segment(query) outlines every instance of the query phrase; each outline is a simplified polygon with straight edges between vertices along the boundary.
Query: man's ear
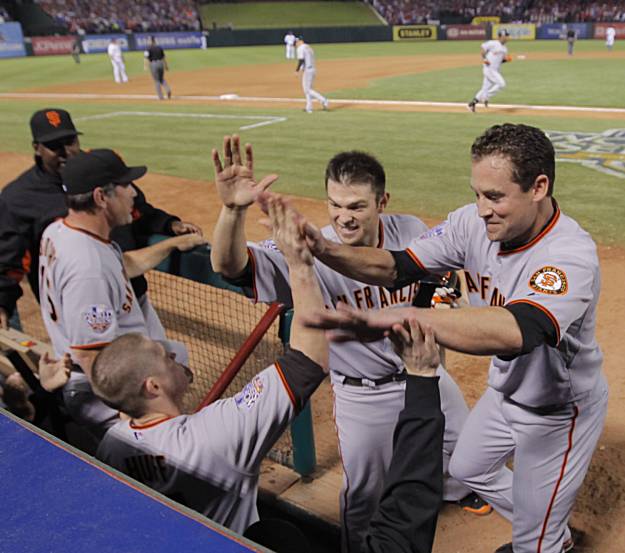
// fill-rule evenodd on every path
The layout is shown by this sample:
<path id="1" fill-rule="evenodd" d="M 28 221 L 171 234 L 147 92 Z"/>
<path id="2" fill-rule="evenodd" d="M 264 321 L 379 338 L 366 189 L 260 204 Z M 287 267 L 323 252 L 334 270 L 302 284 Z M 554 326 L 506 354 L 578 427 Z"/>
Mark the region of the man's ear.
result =
<path id="1" fill-rule="evenodd" d="M 534 201 L 541 201 L 548 196 L 549 190 L 549 179 L 547 175 L 541 174 L 536 178 L 532 187 Z"/>
<path id="2" fill-rule="evenodd" d="M 148 376 L 145 380 L 142 387 L 142 395 L 147 398 L 153 398 L 161 394 L 162 388 L 160 384 L 157 379 L 152 376 Z"/>

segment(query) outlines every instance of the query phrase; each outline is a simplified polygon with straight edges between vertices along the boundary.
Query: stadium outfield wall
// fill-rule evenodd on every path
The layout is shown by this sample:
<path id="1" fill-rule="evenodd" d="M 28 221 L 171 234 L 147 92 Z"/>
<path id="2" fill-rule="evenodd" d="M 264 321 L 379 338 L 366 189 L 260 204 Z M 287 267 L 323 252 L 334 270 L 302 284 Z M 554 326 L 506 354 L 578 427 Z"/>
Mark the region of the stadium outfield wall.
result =
<path id="1" fill-rule="evenodd" d="M 288 29 L 253 29 L 243 30 L 221 29 L 200 32 L 124 33 L 79 36 L 82 51 L 87 54 L 105 52 L 110 38 L 117 38 L 124 51 L 140 51 L 146 48 L 149 36 L 155 36 L 157 43 L 165 49 L 206 48 L 231 46 L 282 45 L 284 36 L 289 29 L 312 43 L 339 43 L 405 41 L 462 40 L 484 40 L 495 37 L 498 30 L 506 28 L 514 40 L 563 40 L 568 30 L 574 30 L 578 39 L 605 39 L 605 29 L 614 26 L 618 38 L 625 38 L 625 23 L 599 23 L 499 24 L 490 22 L 484 25 L 423 25 L 336 27 L 307 27 Z M 0 44 L 0 58 L 31 56 L 69 54 L 76 38 L 72 36 L 42 36 L 24 37 L 20 23 L 0 23 L 0 34 L 4 39 Z"/>

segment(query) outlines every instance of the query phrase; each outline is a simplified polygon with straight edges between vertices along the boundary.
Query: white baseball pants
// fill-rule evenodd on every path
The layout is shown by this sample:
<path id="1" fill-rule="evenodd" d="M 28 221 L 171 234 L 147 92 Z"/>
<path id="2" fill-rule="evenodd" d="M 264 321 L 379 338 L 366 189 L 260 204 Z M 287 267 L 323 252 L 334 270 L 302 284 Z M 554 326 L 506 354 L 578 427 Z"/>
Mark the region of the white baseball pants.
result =
<path id="1" fill-rule="evenodd" d="M 603 376 L 594 391 L 582 401 L 568 405 L 551 414 L 538 414 L 510 402 L 500 393 L 489 387 L 469 415 L 453 453 L 450 465 L 450 473 L 484 498 L 503 516 L 512 522 L 512 542 L 515 553 L 562 553 L 564 542 L 570 538 L 570 531 L 567 525 L 576 495 L 584 479 L 603 426 L 607 408 L 608 390 Z M 506 467 L 506 460 L 514 458 L 514 471 Z"/>
<path id="2" fill-rule="evenodd" d="M 295 46 L 293 45 L 288 45 L 287 43 L 286 48 L 286 59 L 295 59 Z"/>
<path id="3" fill-rule="evenodd" d="M 507 85 L 500 72 L 488 66 L 483 66 L 483 80 L 482 87 L 475 96 L 480 103 L 488 100 Z"/>
<path id="4" fill-rule="evenodd" d="M 324 96 L 319 93 L 312 88 L 313 86 L 316 73 L 316 70 L 312 69 L 305 69 L 302 78 L 302 85 L 306 100 L 306 112 L 312 112 L 313 108 L 313 99 L 318 100 L 321 104 L 326 104 L 327 100 Z"/>
<path id="5" fill-rule="evenodd" d="M 335 396 L 334 415 L 339 441 L 340 454 L 344 470 L 343 484 L 340 495 L 341 539 L 341 549 L 343 553 L 358 553 L 371 518 L 377 507 L 383 491 L 384 479 L 388 471 L 392 456 L 393 435 L 399 414 L 404 407 L 405 391 L 405 382 L 393 382 L 376 387 L 358 386 L 342 384 L 342 377 L 336 373 L 331 373 L 333 388 Z M 442 365 L 438 370 L 442 410 L 445 416 L 445 427 L 443 453 L 444 486 L 443 496 L 446 501 L 457 501 L 470 493 L 470 489 L 449 476 L 447 469 L 463 424 L 467 418 L 469 411 L 459 388 Z"/>
<path id="6" fill-rule="evenodd" d="M 112 65 L 113 67 L 114 79 L 116 83 L 123 83 L 128 82 L 128 78 L 126 73 L 125 66 L 123 60 L 111 60 Z"/>

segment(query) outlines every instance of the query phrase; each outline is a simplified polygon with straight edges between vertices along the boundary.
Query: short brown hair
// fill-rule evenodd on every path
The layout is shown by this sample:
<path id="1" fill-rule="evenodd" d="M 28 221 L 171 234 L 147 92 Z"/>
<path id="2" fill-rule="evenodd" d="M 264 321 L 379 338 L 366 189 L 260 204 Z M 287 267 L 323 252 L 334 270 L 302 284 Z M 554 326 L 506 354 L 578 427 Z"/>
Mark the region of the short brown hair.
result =
<path id="1" fill-rule="evenodd" d="M 476 162 L 488 156 L 501 156 L 509 160 L 513 166 L 512 175 L 512 180 L 521 186 L 521 189 L 525 192 L 529 191 L 539 175 L 546 175 L 549 180 L 548 196 L 552 196 L 555 179 L 555 152 L 551 142 L 544 132 L 537 128 L 528 125 L 507 123 L 502 125 L 496 125 L 491 127 L 475 140 L 471 148 L 472 161 Z"/>
<path id="2" fill-rule="evenodd" d="M 107 404 L 135 418 L 143 416 L 146 411 L 144 400 L 141 393 L 145 379 L 150 376 L 162 361 L 159 351 L 154 342 L 140 333 L 129 333 L 115 339 L 97 355 L 93 365 L 91 379 L 94 392 Z"/>
<path id="3" fill-rule="evenodd" d="M 330 179 L 338 183 L 344 184 L 365 183 L 370 185 L 376 196 L 376 200 L 379 201 L 385 193 L 386 178 L 384 169 L 380 162 L 373 156 L 367 153 L 360 151 L 347 151 L 335 155 L 328 163 L 325 174 L 325 185 L 327 191 L 327 186 Z"/>

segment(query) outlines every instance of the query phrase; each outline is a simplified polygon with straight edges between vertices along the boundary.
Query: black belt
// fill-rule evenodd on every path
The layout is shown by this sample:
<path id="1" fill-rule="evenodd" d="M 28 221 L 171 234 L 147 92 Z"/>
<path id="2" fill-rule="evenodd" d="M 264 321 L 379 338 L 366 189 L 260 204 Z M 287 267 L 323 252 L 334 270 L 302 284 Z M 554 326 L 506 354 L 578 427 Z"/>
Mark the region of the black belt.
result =
<path id="1" fill-rule="evenodd" d="M 382 385 L 388 383 L 393 382 L 406 381 L 407 375 L 405 370 L 400 373 L 396 373 L 376 380 L 374 380 L 363 378 L 357 378 L 345 376 L 342 383 L 348 385 L 364 387 L 374 387 Z"/>

